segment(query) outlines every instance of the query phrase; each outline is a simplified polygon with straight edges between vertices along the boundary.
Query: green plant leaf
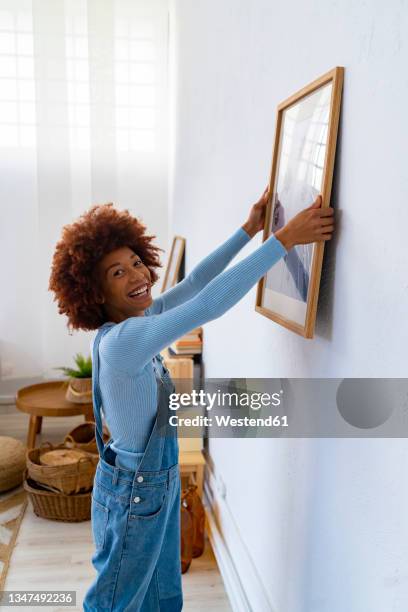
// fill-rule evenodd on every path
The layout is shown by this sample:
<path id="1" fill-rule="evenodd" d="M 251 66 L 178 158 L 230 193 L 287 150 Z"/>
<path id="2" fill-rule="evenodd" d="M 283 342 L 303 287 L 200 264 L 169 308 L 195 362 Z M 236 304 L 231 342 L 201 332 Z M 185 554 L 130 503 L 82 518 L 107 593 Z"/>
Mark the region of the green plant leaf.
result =
<path id="1" fill-rule="evenodd" d="M 66 376 L 77 378 L 88 378 L 92 377 L 92 359 L 90 355 L 86 358 L 80 353 L 77 353 L 74 358 L 75 364 L 77 365 L 77 369 L 66 367 L 58 367 L 53 369 L 62 370 Z"/>

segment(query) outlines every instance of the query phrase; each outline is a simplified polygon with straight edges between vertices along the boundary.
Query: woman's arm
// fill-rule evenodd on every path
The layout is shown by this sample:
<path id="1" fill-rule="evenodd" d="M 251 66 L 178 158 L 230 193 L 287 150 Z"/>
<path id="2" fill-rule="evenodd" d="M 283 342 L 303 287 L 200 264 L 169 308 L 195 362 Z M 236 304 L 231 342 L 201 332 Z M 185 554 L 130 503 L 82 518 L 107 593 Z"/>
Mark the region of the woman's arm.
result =
<path id="1" fill-rule="evenodd" d="M 275 263 L 297 244 L 305 244 L 330 240 L 334 228 L 332 208 L 321 208 L 321 195 L 312 205 L 301 211 L 282 228 L 272 235 L 253 252 L 234 266 L 217 275 L 193 298 L 161 314 L 131 317 L 112 327 L 101 340 L 100 350 L 107 362 L 114 368 L 133 375 L 139 371 L 158 353 L 178 338 L 194 328 L 219 317 L 238 302 Z"/>
<path id="2" fill-rule="evenodd" d="M 251 207 L 246 221 L 229 239 L 198 264 L 186 278 L 154 300 L 153 304 L 146 311 L 148 315 L 162 313 L 175 307 L 197 295 L 206 285 L 223 270 L 237 253 L 255 234 L 264 228 L 265 212 L 269 195 L 269 187 L 266 187 L 261 197 Z"/>
<path id="3" fill-rule="evenodd" d="M 227 240 L 208 255 L 198 264 L 194 268 L 183 280 L 153 300 L 153 304 L 147 309 L 147 313 L 150 315 L 163 313 L 189 300 L 197 294 L 216 276 L 223 271 L 237 253 L 251 240 L 251 237 L 241 225 Z"/>
<path id="4" fill-rule="evenodd" d="M 131 317 L 111 328 L 101 340 L 100 349 L 102 355 L 112 367 L 133 375 L 140 370 L 158 353 L 178 338 L 194 328 L 219 317 L 237 303 L 278 260 L 286 254 L 287 250 L 273 234 L 252 253 L 232 267 L 217 275 L 193 298 L 160 314 Z"/>

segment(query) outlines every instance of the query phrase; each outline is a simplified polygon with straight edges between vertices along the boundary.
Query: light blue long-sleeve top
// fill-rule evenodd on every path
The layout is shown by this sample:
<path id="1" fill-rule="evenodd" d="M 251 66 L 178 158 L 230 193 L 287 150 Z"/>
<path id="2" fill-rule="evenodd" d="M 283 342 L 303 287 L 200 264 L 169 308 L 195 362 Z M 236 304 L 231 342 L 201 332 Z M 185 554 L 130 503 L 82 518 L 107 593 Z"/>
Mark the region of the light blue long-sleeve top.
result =
<path id="1" fill-rule="evenodd" d="M 236 264 L 225 270 L 232 258 L 252 239 L 241 226 L 222 244 L 206 257 L 179 283 L 154 299 L 150 307 L 144 311 L 144 316 L 131 317 L 111 327 L 101 340 L 99 350 L 99 383 L 105 420 L 113 439 L 111 447 L 117 454 L 116 464 L 129 469 L 135 469 L 141 458 L 155 420 L 157 407 L 157 393 L 156 380 L 152 361 L 155 355 L 192 329 L 219 317 L 238 302 L 287 251 L 282 244 L 273 234 L 260 246 Z"/>

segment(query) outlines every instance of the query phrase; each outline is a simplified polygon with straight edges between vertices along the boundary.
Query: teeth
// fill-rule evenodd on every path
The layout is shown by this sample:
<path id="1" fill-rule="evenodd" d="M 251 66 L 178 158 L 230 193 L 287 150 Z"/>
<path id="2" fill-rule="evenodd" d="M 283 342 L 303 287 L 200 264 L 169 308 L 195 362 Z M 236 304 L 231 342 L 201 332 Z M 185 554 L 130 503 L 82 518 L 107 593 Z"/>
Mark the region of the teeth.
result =
<path id="1" fill-rule="evenodd" d="M 145 286 L 129 294 L 131 296 L 135 296 L 140 294 L 148 292 L 147 291 L 147 285 L 145 285 Z"/>

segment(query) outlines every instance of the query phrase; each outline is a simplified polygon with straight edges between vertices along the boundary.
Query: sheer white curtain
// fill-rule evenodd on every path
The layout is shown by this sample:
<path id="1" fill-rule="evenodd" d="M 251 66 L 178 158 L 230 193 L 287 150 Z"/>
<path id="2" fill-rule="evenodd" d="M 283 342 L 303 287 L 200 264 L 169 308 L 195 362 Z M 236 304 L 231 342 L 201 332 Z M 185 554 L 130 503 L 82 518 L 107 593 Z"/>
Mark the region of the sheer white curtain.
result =
<path id="1" fill-rule="evenodd" d="M 167 175 L 168 171 L 168 88 L 167 84 L 168 44 L 168 0 L 0 0 L 0 119 L 1 287 L 0 354 L 1 380 L 40 375 L 58 375 L 51 367 L 70 363 L 76 350 L 88 351 L 90 335 L 82 332 L 69 336 L 64 316 L 58 315 L 56 305 L 47 289 L 52 252 L 63 225 L 70 222 L 92 204 L 113 201 L 119 208 L 128 208 L 145 222 L 163 249 L 168 243 Z"/>

